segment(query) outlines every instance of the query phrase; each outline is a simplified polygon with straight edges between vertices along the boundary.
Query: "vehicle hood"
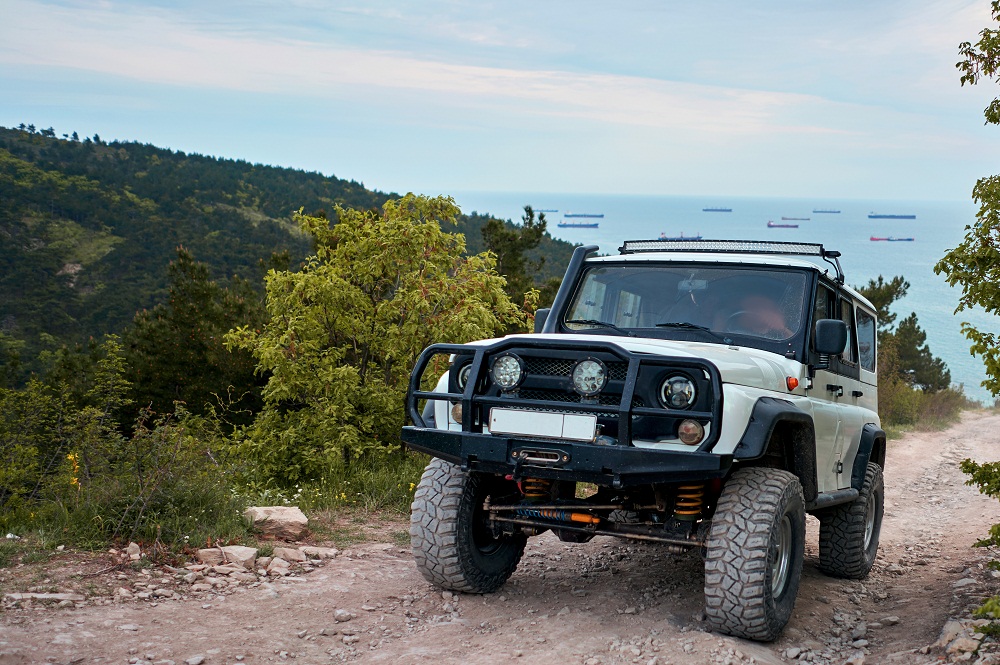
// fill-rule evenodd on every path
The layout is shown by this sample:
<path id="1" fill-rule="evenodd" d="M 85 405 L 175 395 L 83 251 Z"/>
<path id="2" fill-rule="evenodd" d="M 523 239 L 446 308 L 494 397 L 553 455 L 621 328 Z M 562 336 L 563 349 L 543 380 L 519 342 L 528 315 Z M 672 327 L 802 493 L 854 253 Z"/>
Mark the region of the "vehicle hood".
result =
<path id="1" fill-rule="evenodd" d="M 723 383 L 727 383 L 783 392 L 787 392 L 786 376 L 800 377 L 803 368 L 799 362 L 768 351 L 742 346 L 703 342 L 624 337 L 615 335 L 533 334 L 508 335 L 504 340 L 522 340 L 527 347 L 538 340 L 602 342 L 633 353 L 707 360 L 716 366 L 720 372 Z M 476 345 L 497 342 L 498 338 L 470 343 Z"/>

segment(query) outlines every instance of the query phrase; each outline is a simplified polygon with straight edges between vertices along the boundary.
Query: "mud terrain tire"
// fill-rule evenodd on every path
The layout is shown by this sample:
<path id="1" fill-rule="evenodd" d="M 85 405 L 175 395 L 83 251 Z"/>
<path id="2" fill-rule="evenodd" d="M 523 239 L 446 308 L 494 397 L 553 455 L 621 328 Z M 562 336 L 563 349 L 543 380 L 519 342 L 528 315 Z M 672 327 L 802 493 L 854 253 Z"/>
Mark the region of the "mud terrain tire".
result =
<path id="1" fill-rule="evenodd" d="M 522 534 L 496 536 L 491 530 L 482 507 L 487 496 L 515 491 L 514 485 L 494 476 L 464 471 L 451 463 L 435 458 L 427 466 L 417 487 L 411 509 L 411 547 L 417 567 L 427 581 L 447 589 L 476 594 L 489 593 L 498 590 L 516 569 L 524 550 L 526 537 Z"/>
<path id="2" fill-rule="evenodd" d="M 820 568 L 824 573 L 835 577 L 851 579 L 864 579 L 872 568 L 877 553 L 884 509 L 884 487 L 882 469 L 877 464 L 868 463 L 863 485 L 858 497 L 849 503 L 828 509 L 817 515 L 820 519 L 819 542 Z"/>
<path id="3" fill-rule="evenodd" d="M 706 542 L 705 567 L 705 609 L 708 622 L 715 631 L 759 641 L 772 641 L 778 637 L 791 616 L 800 582 L 804 551 L 805 517 L 801 486 L 795 475 L 782 470 L 763 468 L 748 468 L 736 471 L 727 482 L 718 502 Z"/>

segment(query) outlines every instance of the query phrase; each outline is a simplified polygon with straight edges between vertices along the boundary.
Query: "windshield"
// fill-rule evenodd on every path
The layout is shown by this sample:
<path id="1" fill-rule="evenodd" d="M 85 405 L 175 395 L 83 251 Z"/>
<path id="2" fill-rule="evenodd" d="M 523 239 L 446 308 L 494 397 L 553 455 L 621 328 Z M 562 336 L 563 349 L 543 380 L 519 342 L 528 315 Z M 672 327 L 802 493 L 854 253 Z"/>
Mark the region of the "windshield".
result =
<path id="1" fill-rule="evenodd" d="M 719 334 L 731 333 L 758 337 L 769 340 L 786 340 L 797 334 L 805 321 L 807 274 L 803 271 L 722 266 L 633 264 L 595 267 L 586 271 L 563 324 L 570 330 L 600 330 L 601 324 L 629 330 L 691 330 L 700 328 Z"/>

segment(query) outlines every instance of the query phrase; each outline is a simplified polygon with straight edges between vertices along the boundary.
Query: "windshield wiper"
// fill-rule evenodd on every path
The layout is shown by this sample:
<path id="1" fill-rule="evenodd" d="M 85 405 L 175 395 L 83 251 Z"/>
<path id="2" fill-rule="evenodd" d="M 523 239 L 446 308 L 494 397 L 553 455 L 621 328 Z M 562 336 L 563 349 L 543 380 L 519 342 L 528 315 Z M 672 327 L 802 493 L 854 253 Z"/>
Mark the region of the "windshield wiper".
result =
<path id="1" fill-rule="evenodd" d="M 711 336 L 726 344 L 731 344 L 732 340 L 728 337 L 724 337 L 720 335 L 706 326 L 695 324 L 688 322 L 661 322 L 654 325 L 659 328 L 674 328 L 686 330 L 696 330 L 708 333 Z"/>
<path id="2" fill-rule="evenodd" d="M 566 320 L 565 323 L 572 324 L 593 325 L 611 329 L 620 334 L 626 336 L 635 337 L 634 333 L 621 328 L 615 324 L 595 319 L 573 319 L 571 320 Z"/>

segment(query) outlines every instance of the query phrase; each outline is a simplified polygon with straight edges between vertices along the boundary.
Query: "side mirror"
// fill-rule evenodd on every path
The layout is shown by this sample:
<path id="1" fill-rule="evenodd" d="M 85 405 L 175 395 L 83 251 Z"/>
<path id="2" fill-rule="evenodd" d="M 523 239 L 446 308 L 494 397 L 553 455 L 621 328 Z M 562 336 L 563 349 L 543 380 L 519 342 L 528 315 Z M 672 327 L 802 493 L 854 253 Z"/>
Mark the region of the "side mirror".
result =
<path id="1" fill-rule="evenodd" d="M 844 321 L 837 319 L 821 319 L 816 322 L 815 349 L 820 355 L 839 355 L 846 349 L 848 338 L 848 330 L 847 325 Z"/>
<path id="2" fill-rule="evenodd" d="M 536 309 L 534 321 L 534 333 L 541 333 L 544 327 L 547 318 L 551 310 L 550 308 L 542 308 L 537 310 Z"/>

